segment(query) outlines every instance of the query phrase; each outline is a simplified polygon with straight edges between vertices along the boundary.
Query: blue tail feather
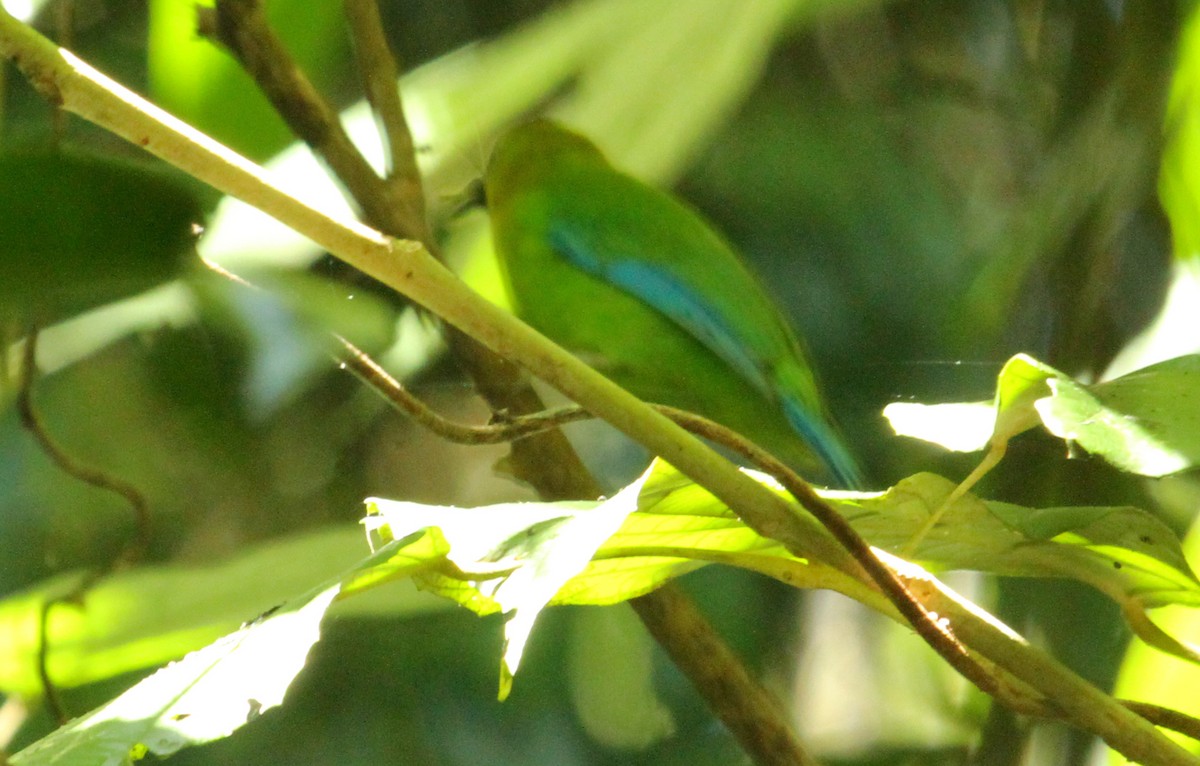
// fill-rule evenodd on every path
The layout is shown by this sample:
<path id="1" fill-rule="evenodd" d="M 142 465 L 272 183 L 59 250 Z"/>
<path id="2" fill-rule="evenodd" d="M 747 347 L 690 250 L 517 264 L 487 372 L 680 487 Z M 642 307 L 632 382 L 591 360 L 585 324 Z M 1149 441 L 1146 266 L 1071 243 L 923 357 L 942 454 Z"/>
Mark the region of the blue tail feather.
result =
<path id="1" fill-rule="evenodd" d="M 801 403 L 785 395 L 782 399 L 783 410 L 791 426 L 820 458 L 842 489 L 863 489 L 865 480 L 862 471 L 838 435 L 819 415 L 815 415 Z"/>

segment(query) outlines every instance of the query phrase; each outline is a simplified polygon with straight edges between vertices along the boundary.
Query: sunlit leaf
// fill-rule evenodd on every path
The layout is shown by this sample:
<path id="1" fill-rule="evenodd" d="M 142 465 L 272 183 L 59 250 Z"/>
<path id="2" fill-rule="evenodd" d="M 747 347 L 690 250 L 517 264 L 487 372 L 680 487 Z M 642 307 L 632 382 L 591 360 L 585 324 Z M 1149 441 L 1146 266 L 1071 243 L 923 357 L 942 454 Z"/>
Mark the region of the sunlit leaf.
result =
<path id="1" fill-rule="evenodd" d="M 10 760 L 14 766 L 25 764 L 123 764 L 147 752 L 164 757 L 186 747 L 221 739 L 281 703 L 288 686 L 303 666 L 312 645 L 319 637 L 319 622 L 338 591 L 335 585 L 297 600 L 158 671 L 111 702 L 75 720 L 13 756 Z"/>
<path id="2" fill-rule="evenodd" d="M 990 446 L 1001 451 L 1008 440 L 1040 423 L 1051 433 L 1102 458 L 1124 471 L 1157 477 L 1192 468 L 1200 462 L 1200 356 L 1185 356 L 1172 359 L 1104 383 L 1088 386 L 1026 355 L 1015 356 L 1005 365 L 998 378 L 994 423 L 985 440 L 978 419 L 957 417 L 968 404 L 927 405 L 922 409 L 889 407 L 885 412 L 897 433 L 935 442 L 954 450 L 971 451 Z"/>
<path id="3" fill-rule="evenodd" d="M 309 650 L 318 639 L 321 620 L 335 600 L 347 594 L 346 588 L 374 569 L 395 559 L 400 543 L 390 543 L 372 555 L 340 570 L 334 577 L 261 613 L 243 626 L 149 676 L 112 701 L 62 727 L 13 756 L 12 764 L 124 764 L 148 754 L 166 756 L 188 747 L 222 739 L 281 703 L 289 685 L 305 664 Z M 317 573 L 302 555 L 294 562 L 306 570 L 310 583 Z M 319 549 L 326 541 L 315 538 L 304 542 Z M 303 554 L 303 550 L 293 544 L 288 554 Z M 258 574 L 270 580 L 273 573 L 267 570 Z M 255 564 L 265 566 L 267 557 L 259 557 Z M 241 576 L 250 574 L 243 565 Z"/>
<path id="4" fill-rule="evenodd" d="M 505 647 L 501 671 L 500 699 L 506 698 L 536 617 L 567 581 L 586 567 L 598 547 L 617 530 L 626 517 L 636 509 L 641 480 L 603 503 L 512 504 L 491 509 L 498 512 L 483 516 L 469 509 L 431 509 L 415 504 L 374 499 L 368 500 L 371 527 L 385 530 L 385 538 L 393 539 L 434 524 L 450 546 L 445 558 L 464 576 L 481 575 L 466 589 L 462 578 L 422 569 L 416 576 L 419 586 L 454 599 L 482 614 L 498 610 L 507 614 Z"/>
<path id="5" fill-rule="evenodd" d="M 844 557 L 822 558 L 831 539 L 805 512 L 798 517 L 808 527 L 813 555 L 803 560 L 745 526 L 726 506 L 670 466 L 658 460 L 642 478 L 609 501 L 592 503 L 512 504 L 473 509 L 439 508 L 371 499 L 368 522 L 385 540 L 407 535 L 397 555 L 406 557 L 398 572 L 415 576 L 420 585 L 483 614 L 504 611 L 510 621 L 502 690 L 506 692 L 534 618 L 545 604 L 612 604 L 647 593 L 664 582 L 712 562 L 758 571 L 796 587 L 836 590 L 891 615 L 893 609 Z M 1145 609 L 1170 603 L 1200 605 L 1200 587 L 1170 530 L 1148 513 L 1129 507 L 1036 509 L 982 501 L 968 494 L 946 505 L 955 485 L 936 475 L 918 474 L 881 493 L 828 493 L 828 498 L 870 544 L 888 552 L 903 552 L 933 512 L 946 508 L 940 522 L 919 541 L 914 558 L 937 570 L 966 569 L 1008 576 L 1069 578 L 1092 585 L 1122 605 L 1134 631 L 1159 648 L 1189 657 L 1190 649 L 1166 637 L 1145 617 Z M 416 566 L 408 546 L 433 540 L 438 544 L 425 550 L 436 558 Z M 778 491 L 769 477 L 750 473 Z"/>
<path id="6" fill-rule="evenodd" d="M 1039 400 L 1049 395 L 1048 380 L 1063 374 L 1021 353 L 1010 359 L 999 373 L 990 422 L 984 428 L 985 417 L 979 414 L 979 403 L 954 403 L 929 405 L 891 404 L 884 411 L 896 433 L 940 444 L 955 451 L 978 451 L 991 444 L 1001 444 L 1038 423 L 1038 417 L 1033 405 Z M 962 417 L 964 412 L 970 413 L 970 417 Z"/>
<path id="7" fill-rule="evenodd" d="M 1071 381 L 1055 381 L 1054 396 L 1047 402 L 1039 404 L 1039 412 L 1050 431 L 1063 438 L 1075 441 L 1091 453 L 1100 455 L 1119 468 L 1142 475 L 1162 476 L 1200 465 L 1200 356 L 1192 355 L 1168 360 L 1110 381 L 1086 388 Z"/>
<path id="8" fill-rule="evenodd" d="M 1155 651 L 1145 645 L 1134 642 L 1130 646 L 1122 663 L 1114 692 L 1119 697 L 1150 702 L 1193 716 L 1200 716 L 1200 697 L 1195 693 L 1200 686 L 1200 664 L 1183 662 L 1179 658 Z M 1200 635 L 1200 610 L 1179 606 L 1171 606 L 1156 611 L 1155 620 L 1169 634 L 1194 639 Z M 1200 527 L 1194 525 L 1185 542 L 1185 552 L 1195 560 L 1200 556 Z M 1177 741 L 1193 753 L 1200 754 L 1200 742 L 1176 735 Z"/>
<path id="9" fill-rule="evenodd" d="M 73 687 L 160 664 L 205 645 L 249 618 L 361 560 L 364 547 L 362 532 L 354 529 L 336 529 L 311 533 L 297 538 L 270 542 L 229 560 L 206 566 L 172 565 L 145 567 L 112 575 L 86 591 L 75 601 L 54 606 L 50 613 L 47 670 L 58 687 Z M 42 606 L 47 600 L 72 595 L 82 580 L 81 574 L 63 576 L 0 600 L 0 684 L 4 693 L 36 698 L 42 689 L 36 666 L 40 640 L 38 628 Z M 391 605 L 382 611 L 394 614 L 437 606 L 421 598 L 402 603 L 394 592 Z M 354 599 L 356 607 L 366 599 Z"/>

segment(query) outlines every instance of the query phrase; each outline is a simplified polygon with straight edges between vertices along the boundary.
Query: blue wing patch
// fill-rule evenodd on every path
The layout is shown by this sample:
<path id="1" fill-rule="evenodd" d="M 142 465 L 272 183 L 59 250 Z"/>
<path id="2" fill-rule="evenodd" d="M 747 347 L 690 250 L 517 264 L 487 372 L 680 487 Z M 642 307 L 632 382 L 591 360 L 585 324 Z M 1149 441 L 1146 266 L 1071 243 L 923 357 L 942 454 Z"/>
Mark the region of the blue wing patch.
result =
<path id="1" fill-rule="evenodd" d="M 771 382 L 766 363 L 749 352 L 747 346 L 722 315 L 674 274 L 652 264 L 631 260 L 602 261 L 572 232 L 561 229 L 552 229 L 549 237 L 551 246 L 577 268 L 601 279 L 648 304 L 666 316 L 714 352 L 767 398 L 780 401 L 789 424 L 819 456 L 841 486 L 854 489 L 863 486 L 863 478 L 855 460 L 846 450 L 837 434 L 818 416 L 802 403 L 780 393 Z"/>
<path id="2" fill-rule="evenodd" d="M 775 394 L 766 374 L 764 362 L 748 352 L 746 344 L 731 327 L 724 316 L 670 272 L 647 263 L 630 260 L 618 260 L 610 263 L 602 262 L 570 232 L 556 229 L 550 232 L 550 245 L 576 267 L 605 281 L 638 298 L 671 319 L 721 358 L 767 397 L 773 398 Z"/>

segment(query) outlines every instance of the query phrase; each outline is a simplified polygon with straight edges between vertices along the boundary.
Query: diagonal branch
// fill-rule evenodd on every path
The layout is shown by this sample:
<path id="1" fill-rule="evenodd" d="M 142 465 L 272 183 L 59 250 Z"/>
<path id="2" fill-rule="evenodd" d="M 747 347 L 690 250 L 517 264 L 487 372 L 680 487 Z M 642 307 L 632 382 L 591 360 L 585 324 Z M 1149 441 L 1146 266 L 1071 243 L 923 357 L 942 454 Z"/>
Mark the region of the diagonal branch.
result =
<path id="1" fill-rule="evenodd" d="M 934 610 L 952 625 L 960 627 L 959 633 L 969 632 L 981 644 L 970 647 L 988 660 L 997 659 L 989 653 L 1003 645 L 998 653 L 1008 660 L 996 667 L 1014 678 L 1025 677 L 1025 682 L 1007 680 L 968 656 L 958 669 L 969 678 L 984 676 L 991 695 L 1016 712 L 1046 719 L 1063 720 L 1084 728 L 1105 708 L 1094 704 L 1098 699 L 1110 700 L 1103 692 L 1085 683 L 966 602 L 958 601 L 929 581 L 927 576 L 892 556 L 883 562 L 910 592 L 917 591 L 925 608 Z M 554 429 L 592 416 L 578 406 L 561 408 L 486 426 L 469 426 L 450 421 L 435 413 L 354 346 L 347 344 L 348 355 L 343 363 L 403 412 L 413 413 L 421 424 L 450 439 L 467 444 L 488 443 L 522 439 L 538 429 Z M 650 405 L 690 431 L 726 447 L 795 490 L 804 485 L 787 466 L 756 445 L 726 427 L 695 414 L 662 405 Z M 1200 720 L 1160 706 L 1127 700 L 1115 700 L 1120 705 L 1159 727 L 1170 729 L 1200 740 Z M 810 495 L 808 502 L 827 506 L 817 517 L 822 520 L 838 517 L 832 526 L 846 526 L 842 532 L 857 539 L 849 547 L 866 552 L 869 546 L 824 499 L 805 489 L 791 492 L 799 503 L 801 495 Z M 1044 696 L 1030 695 L 1040 687 L 1032 681 L 1041 680 L 1040 689 L 1073 688 L 1072 696 L 1082 701 L 1075 710 L 1065 709 Z M 963 630 L 965 621 L 974 622 L 976 626 Z"/>
<path id="2" fill-rule="evenodd" d="M 747 751 L 763 764 L 812 766 L 815 762 L 805 753 L 769 695 L 749 674 L 688 597 L 675 586 L 631 602 L 654 637 L 663 645 Z M 418 239 L 435 256 L 439 255 L 426 220 L 422 182 L 398 93 L 396 67 L 386 43 L 375 0 L 345 0 L 367 97 L 376 113 L 390 151 L 393 171 L 385 181 L 372 173 L 342 180 L 351 196 L 367 214 L 368 220 L 387 234 Z M 332 167 L 362 168 L 366 162 L 348 141 L 332 109 L 309 84 L 266 22 L 258 0 L 219 0 L 217 7 L 219 37 L 231 47 L 289 124 Z M 560 431 L 541 433 L 512 445 L 509 463 L 513 473 L 533 486 L 544 499 L 596 498 L 602 491 Z M 452 328 L 448 333 L 451 348 L 493 410 L 515 416 L 545 409 L 519 368 Z M 336 136 L 338 141 L 315 145 L 308 137 Z M 699 653 L 692 644 L 703 645 Z"/>
<path id="3" fill-rule="evenodd" d="M 559 390 L 668 461 L 719 498 L 761 534 L 775 538 L 798 555 L 806 555 L 802 527 L 784 500 L 748 477 L 693 436 L 503 310 L 486 302 L 462 283 L 418 243 L 394 240 L 353 220 L 333 218 L 294 199 L 258 167 L 127 90 L 0 9 L 0 54 L 13 60 L 44 97 L 134 143 L 205 182 L 268 213 L 362 271 L 407 296 L 503 357 L 512 358 Z M 1044 688 L 1054 702 L 1067 701 L 1070 710 L 1086 714 L 1087 727 L 1128 758 L 1149 764 L 1196 766 L 1200 761 L 1161 735 L 1152 725 L 1077 678 L 1084 687 L 1059 685 L 1038 674 L 1048 665 L 1029 665 L 1031 686 Z M 1093 690 L 1072 700 L 1083 689 Z"/>

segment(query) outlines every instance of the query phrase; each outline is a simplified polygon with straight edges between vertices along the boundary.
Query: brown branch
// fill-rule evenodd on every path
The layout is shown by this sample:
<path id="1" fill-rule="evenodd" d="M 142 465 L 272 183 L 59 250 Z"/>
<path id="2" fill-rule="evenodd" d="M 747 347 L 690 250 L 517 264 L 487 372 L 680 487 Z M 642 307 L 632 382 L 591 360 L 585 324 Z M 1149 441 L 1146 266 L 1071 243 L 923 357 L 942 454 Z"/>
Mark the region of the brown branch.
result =
<path id="1" fill-rule="evenodd" d="M 646 628 L 694 685 L 701 690 L 712 711 L 730 730 L 756 763 L 801 766 L 815 766 L 819 763 L 805 751 L 786 722 L 778 701 L 748 673 L 744 665 L 679 586 L 668 584 L 650 594 L 629 600 Z"/>
<path id="2" fill-rule="evenodd" d="M 16 404 L 21 424 L 35 439 L 43 451 L 61 471 L 85 483 L 120 496 L 129 505 L 134 519 L 135 532 L 133 538 L 110 567 L 133 563 L 140 559 L 148 548 L 151 536 L 151 524 L 147 500 L 133 484 L 81 463 L 70 455 L 51 437 L 33 403 L 32 394 L 33 381 L 36 375 L 36 352 L 38 333 L 34 328 L 26 336 L 19 379 Z"/>
<path id="3" fill-rule="evenodd" d="M 502 416 L 499 422 L 481 426 L 462 424 L 440 415 L 409 391 L 368 355 L 346 339 L 339 336 L 339 340 L 347 353 L 339 358 L 339 363 L 421 426 L 439 437 L 458 444 L 471 445 L 496 444 L 511 442 L 571 423 L 591 419 L 593 415 L 574 405 L 528 415 Z"/>
<path id="4" fill-rule="evenodd" d="M 391 198 L 404 205 L 403 218 L 410 220 L 414 231 L 423 229 L 426 222 L 425 200 L 413 140 L 400 98 L 398 66 L 386 39 L 376 0 L 345 0 L 344 9 L 350 28 L 364 93 L 375 115 L 387 159 L 388 171 L 385 180 Z"/>
<path id="5" fill-rule="evenodd" d="M 348 0 L 359 58 L 370 58 L 373 72 L 365 72 L 368 94 L 375 93 L 373 105 L 385 125 L 395 170 L 387 183 L 362 169 L 367 164 L 346 137 L 336 116 L 298 69 L 268 26 L 257 0 L 217 0 L 218 37 L 233 50 L 295 132 L 327 162 L 372 223 L 385 233 L 420 240 L 437 256 L 437 250 L 424 216 L 422 184 L 402 110 L 380 88 L 395 90 L 395 82 L 379 84 L 380 54 L 390 57 L 378 26 L 378 10 L 350 9 L 350 5 L 374 4 Z M 683 664 L 679 665 L 716 714 L 739 707 L 743 714 L 725 722 L 745 750 L 761 764 L 814 764 L 788 729 L 776 705 L 762 706 L 769 695 L 750 677 L 731 651 L 702 655 L 669 649 L 671 644 L 703 638 L 708 646 L 724 644 L 719 636 L 682 592 L 671 586 L 635 600 L 635 609 L 653 614 L 655 623 L 652 633 Z M 550 430 L 514 442 L 508 465 L 515 477 L 532 485 L 545 500 L 595 498 L 602 492 L 560 430 Z M 450 350 L 475 381 L 477 389 L 493 410 L 512 418 L 546 409 L 521 369 L 460 332 L 448 330 Z M 357 371 L 377 375 L 369 366 L 349 362 Z M 404 211 L 421 211 L 420 220 L 402 215 Z M 786 741 L 779 737 L 780 730 L 788 734 Z M 351 173 L 343 177 L 341 166 Z M 656 603 L 671 597 L 671 603 Z"/>
<path id="6" fill-rule="evenodd" d="M 201 31 L 210 31 L 241 63 L 295 134 L 313 150 L 351 192 L 369 223 L 395 236 L 422 240 L 421 231 L 400 230 L 395 203 L 374 171 L 354 146 L 332 107 L 325 101 L 302 71 L 268 23 L 262 4 L 257 0 L 218 0 L 212 17 L 201 14 Z"/>

